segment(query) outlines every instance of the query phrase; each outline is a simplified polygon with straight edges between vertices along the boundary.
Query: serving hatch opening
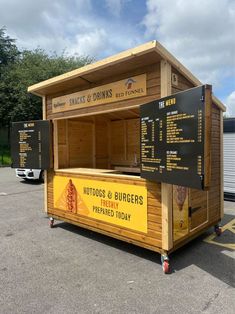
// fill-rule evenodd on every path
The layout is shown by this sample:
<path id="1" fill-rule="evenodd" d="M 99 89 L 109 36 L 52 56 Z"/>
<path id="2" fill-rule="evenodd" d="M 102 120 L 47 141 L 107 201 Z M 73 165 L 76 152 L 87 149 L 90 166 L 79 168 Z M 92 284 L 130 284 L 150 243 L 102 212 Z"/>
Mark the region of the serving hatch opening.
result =
<path id="1" fill-rule="evenodd" d="M 55 159 L 55 168 L 60 170 L 63 169 L 69 170 L 88 171 L 112 173 L 125 174 L 136 176 L 140 176 L 140 128 L 139 107 L 121 111 L 117 111 L 89 116 L 80 117 L 56 120 L 54 124 L 54 131 L 55 149 L 54 153 Z"/>

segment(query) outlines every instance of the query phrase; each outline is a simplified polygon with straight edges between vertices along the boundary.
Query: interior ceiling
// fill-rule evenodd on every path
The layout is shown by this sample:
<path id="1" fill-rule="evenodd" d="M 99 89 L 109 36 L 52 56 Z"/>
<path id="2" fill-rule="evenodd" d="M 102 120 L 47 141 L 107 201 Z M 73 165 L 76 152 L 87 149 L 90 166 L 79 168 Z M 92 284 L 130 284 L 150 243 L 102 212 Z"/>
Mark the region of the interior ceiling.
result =
<path id="1" fill-rule="evenodd" d="M 70 120 L 74 120 L 85 121 L 93 122 L 95 117 L 95 119 L 106 120 L 113 120 L 111 121 L 117 120 L 128 119 L 139 118 L 140 112 L 139 113 L 139 108 L 132 108 L 134 109 L 123 110 L 112 112 L 105 113 L 93 115 L 91 116 L 87 116 L 75 118 L 68 119 Z"/>

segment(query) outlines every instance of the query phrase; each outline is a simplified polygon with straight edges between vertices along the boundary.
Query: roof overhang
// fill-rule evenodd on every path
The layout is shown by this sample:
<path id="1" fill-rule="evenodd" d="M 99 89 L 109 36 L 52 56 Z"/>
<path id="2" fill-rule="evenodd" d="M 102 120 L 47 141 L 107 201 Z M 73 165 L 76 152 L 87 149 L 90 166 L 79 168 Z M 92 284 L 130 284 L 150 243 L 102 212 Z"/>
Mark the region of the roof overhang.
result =
<path id="1" fill-rule="evenodd" d="M 33 85 L 28 88 L 28 92 L 41 96 L 51 95 L 71 89 L 76 88 L 84 88 L 88 83 L 92 84 L 103 80 L 109 77 L 116 76 L 120 74 L 127 73 L 136 69 L 159 62 L 162 59 L 167 61 L 175 68 L 195 86 L 202 85 L 202 83 L 157 41 L 152 41 L 147 43 L 112 56 L 99 61 L 66 73 Z M 213 95 L 213 101 L 221 110 L 226 111 L 226 107 Z"/>

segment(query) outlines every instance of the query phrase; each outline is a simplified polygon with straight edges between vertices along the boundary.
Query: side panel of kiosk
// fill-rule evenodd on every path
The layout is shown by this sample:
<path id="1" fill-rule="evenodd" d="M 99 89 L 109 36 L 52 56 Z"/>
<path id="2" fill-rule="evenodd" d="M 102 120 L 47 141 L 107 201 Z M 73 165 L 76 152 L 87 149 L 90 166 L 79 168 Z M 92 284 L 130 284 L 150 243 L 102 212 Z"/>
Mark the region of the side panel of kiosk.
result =
<path id="1" fill-rule="evenodd" d="M 173 218 L 173 247 L 176 248 L 182 245 L 201 233 L 209 227 L 217 224 L 221 219 L 223 215 L 222 179 L 222 149 L 221 142 L 222 144 L 221 123 L 221 110 L 216 105 L 212 103 L 211 114 L 211 142 L 210 147 L 211 163 L 210 167 L 211 171 L 209 189 L 206 191 L 194 189 L 188 189 L 187 196 L 182 210 L 180 214 L 178 207 L 174 200 L 174 194 L 177 189 L 177 186 L 173 186 L 173 210 L 172 214 Z M 175 93 L 193 87 L 191 83 L 174 68 L 171 69 L 172 80 L 171 93 Z M 179 227 L 179 220 L 181 214 L 181 216 L 185 222 L 185 228 Z M 191 207 L 196 210 L 190 211 Z"/>

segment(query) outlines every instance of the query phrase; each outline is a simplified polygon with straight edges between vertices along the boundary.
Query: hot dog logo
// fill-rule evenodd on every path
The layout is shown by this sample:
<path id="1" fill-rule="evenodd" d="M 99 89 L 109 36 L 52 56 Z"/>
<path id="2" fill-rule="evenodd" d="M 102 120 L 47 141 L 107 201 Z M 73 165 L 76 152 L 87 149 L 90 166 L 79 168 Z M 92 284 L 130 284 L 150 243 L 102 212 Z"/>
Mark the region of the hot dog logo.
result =
<path id="1" fill-rule="evenodd" d="M 62 194 L 58 200 L 57 199 L 56 206 L 58 208 L 65 208 L 67 212 L 69 212 L 75 214 L 79 214 L 86 215 L 86 217 L 89 213 L 89 211 L 87 207 L 82 199 L 80 194 L 77 190 L 74 184 L 70 178 L 69 181 L 66 186 Z"/>

